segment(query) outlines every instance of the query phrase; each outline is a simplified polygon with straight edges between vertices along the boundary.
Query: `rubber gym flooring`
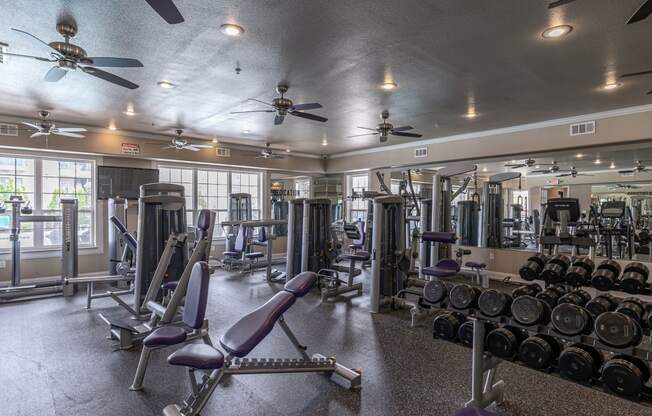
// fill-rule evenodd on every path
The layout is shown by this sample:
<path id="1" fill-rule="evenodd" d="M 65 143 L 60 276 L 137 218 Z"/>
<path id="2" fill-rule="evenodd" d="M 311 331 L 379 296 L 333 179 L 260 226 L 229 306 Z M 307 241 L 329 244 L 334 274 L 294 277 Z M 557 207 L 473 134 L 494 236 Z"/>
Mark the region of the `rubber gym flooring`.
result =
<path id="1" fill-rule="evenodd" d="M 216 390 L 202 415 L 339 415 L 449 415 L 470 397 L 470 349 L 432 339 L 429 319 L 420 328 L 409 328 L 408 311 L 372 316 L 368 311 L 368 297 L 363 297 L 344 302 L 321 304 L 317 292 L 298 301 L 285 315 L 287 322 L 311 353 L 334 354 L 343 365 L 363 369 L 363 390 L 358 392 L 344 390 L 321 375 L 251 375 L 232 377 Z M 14 416 L 89 415 L 160 415 L 164 405 L 183 401 L 189 390 L 185 369 L 167 365 L 165 360 L 171 350 L 156 351 L 145 380 L 145 391 L 136 393 L 128 390 L 139 356 L 138 351 L 115 351 L 106 337 L 109 329 L 96 314 L 116 308 L 110 299 L 98 299 L 90 312 L 84 309 L 85 300 L 83 292 L 72 298 L 57 297 L 0 306 L 0 415 Z M 650 416 L 652 409 L 512 364 L 504 363 L 499 367 L 498 376 L 506 381 L 506 402 L 497 409 L 500 414 L 519 416 L 600 415 Z M 222 332 L 243 315 L 264 302 L 280 289 L 280 285 L 267 284 L 262 273 L 244 277 L 219 271 L 211 279 L 208 316 L 212 341 L 217 342 Z M 252 357 L 297 357 L 295 352 L 278 327 L 252 352 Z"/>

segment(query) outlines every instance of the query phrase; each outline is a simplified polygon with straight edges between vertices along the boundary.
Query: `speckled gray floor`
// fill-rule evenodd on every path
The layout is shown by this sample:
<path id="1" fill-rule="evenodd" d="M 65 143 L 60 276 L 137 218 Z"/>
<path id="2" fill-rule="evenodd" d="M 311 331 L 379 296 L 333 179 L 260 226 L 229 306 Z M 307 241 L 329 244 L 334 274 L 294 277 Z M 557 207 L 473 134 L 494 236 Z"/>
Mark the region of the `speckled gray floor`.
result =
<path id="1" fill-rule="evenodd" d="M 408 313 L 369 315 L 367 297 L 331 304 L 321 304 L 316 295 L 310 295 L 296 303 L 286 315 L 287 322 L 311 351 L 335 355 L 346 366 L 363 368 L 363 389 L 359 392 L 345 391 L 319 375 L 244 376 L 229 378 L 214 395 L 203 415 L 374 415 L 449 415 L 469 398 L 470 350 L 432 338 L 427 324 L 420 328 L 408 328 Z M 164 364 L 168 351 L 159 351 L 154 356 L 146 380 L 146 391 L 137 394 L 128 390 L 138 358 L 138 351 L 114 351 L 105 337 L 108 329 L 96 314 L 114 307 L 109 299 L 99 300 L 92 311 L 85 311 L 83 295 L 70 298 L 54 298 L 0 306 L 0 415 L 22 416 L 79 415 L 158 415 L 166 404 L 182 401 L 189 391 L 184 369 Z M 501 414 L 517 416 L 600 415 L 651 416 L 652 409 L 511 364 L 502 364 L 497 375 L 506 381 L 506 402 L 499 410 Z M 269 298 L 279 287 L 265 283 L 262 274 L 240 277 L 219 273 L 212 278 L 209 311 L 212 339 L 216 341 L 227 326 Z M 280 330 L 275 329 L 251 354 L 260 357 L 294 357 L 291 347 Z"/>

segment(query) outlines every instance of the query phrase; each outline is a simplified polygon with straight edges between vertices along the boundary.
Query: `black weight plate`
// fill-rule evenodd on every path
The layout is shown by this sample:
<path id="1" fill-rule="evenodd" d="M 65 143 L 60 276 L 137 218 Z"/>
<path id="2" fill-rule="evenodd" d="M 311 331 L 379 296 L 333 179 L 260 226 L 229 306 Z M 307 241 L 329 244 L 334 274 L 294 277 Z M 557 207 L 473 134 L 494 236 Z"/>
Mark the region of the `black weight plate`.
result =
<path id="1" fill-rule="evenodd" d="M 647 279 L 648 275 L 649 275 L 649 271 L 648 267 L 644 264 L 639 262 L 633 262 L 631 263 L 630 263 L 625 267 L 624 272 L 625 273 L 632 271 L 638 273 L 642 275 Z"/>
<path id="2" fill-rule="evenodd" d="M 572 266 L 578 266 L 584 268 L 587 272 L 589 276 L 593 271 L 595 266 L 595 265 L 593 261 L 589 258 L 588 257 L 584 257 L 584 258 L 576 260 L 572 263 Z"/>
<path id="3" fill-rule="evenodd" d="M 433 334 L 439 338 L 450 341 L 455 340 L 461 321 L 455 316 L 451 313 L 445 313 L 437 316 L 433 321 Z"/>
<path id="4" fill-rule="evenodd" d="M 516 321 L 523 325 L 534 325 L 544 321 L 544 315 L 546 312 L 543 301 L 529 295 L 524 295 L 517 298 L 512 302 L 511 309 L 512 315 Z"/>
<path id="5" fill-rule="evenodd" d="M 509 295 L 493 289 L 490 289 L 483 292 L 478 299 L 478 307 L 482 313 L 488 316 L 493 317 L 501 315 L 507 309 L 509 300 Z"/>
<path id="6" fill-rule="evenodd" d="M 595 374 L 597 364 L 593 355 L 583 348 L 576 346 L 572 346 L 563 350 L 559 358 L 559 368 L 561 376 L 574 381 L 583 382 L 589 381 Z"/>
<path id="7" fill-rule="evenodd" d="M 595 335 L 605 344 L 618 348 L 623 348 L 640 343 L 641 333 L 640 328 L 632 318 L 619 312 L 606 312 L 598 316 L 595 323 Z"/>
<path id="8" fill-rule="evenodd" d="M 515 298 L 525 295 L 535 296 L 537 293 L 541 292 L 541 287 L 537 284 L 527 284 L 518 287 L 512 291 L 512 297 Z"/>
<path id="9" fill-rule="evenodd" d="M 555 307 L 557 304 L 558 300 L 560 296 L 558 291 L 549 288 L 536 295 L 536 298 L 541 300 L 548 304 L 548 305 L 551 309 Z"/>
<path id="10" fill-rule="evenodd" d="M 437 303 L 443 301 L 446 297 L 448 293 L 448 285 L 440 280 L 430 280 L 424 285 L 423 292 L 423 298 L 427 301 L 431 303 Z"/>
<path id="11" fill-rule="evenodd" d="M 629 397 L 634 397 L 639 395 L 643 390 L 645 381 L 643 373 L 640 368 L 633 363 L 623 358 L 615 358 L 604 364 L 602 371 L 602 379 L 604 383 L 612 392 Z"/>
<path id="12" fill-rule="evenodd" d="M 568 270 L 564 278 L 567 283 L 572 286 L 583 286 L 588 284 L 591 277 L 589 272 L 584 268 L 580 266 L 571 266 Z"/>
<path id="13" fill-rule="evenodd" d="M 595 318 L 603 313 L 611 311 L 614 309 L 615 305 L 614 301 L 610 297 L 606 296 L 597 296 L 585 305 L 585 307 Z"/>
<path id="14" fill-rule="evenodd" d="M 494 355 L 501 358 L 513 358 L 518 348 L 518 337 L 512 332 L 505 328 L 499 328 L 491 331 L 488 335 L 486 341 L 488 351 Z"/>
<path id="15" fill-rule="evenodd" d="M 519 274 L 524 280 L 528 281 L 532 281 L 538 279 L 542 268 L 539 264 L 533 261 L 529 261 L 519 269 Z"/>
<path id="16" fill-rule="evenodd" d="M 473 321 L 466 321 L 459 327 L 457 336 L 460 342 L 465 346 L 472 347 L 473 343 Z"/>
<path id="17" fill-rule="evenodd" d="M 591 285 L 597 289 L 601 291 L 607 291 L 612 289 L 615 283 L 615 279 L 618 277 L 611 270 L 603 269 L 599 269 L 592 275 Z"/>
<path id="18" fill-rule="evenodd" d="M 635 271 L 628 271 L 623 274 L 620 282 L 622 291 L 632 294 L 636 294 L 641 292 L 645 288 L 646 282 L 646 277 L 640 273 Z"/>
<path id="19" fill-rule="evenodd" d="M 645 311 L 643 306 L 639 300 L 635 298 L 628 298 L 621 302 L 616 309 L 616 311 L 624 314 L 630 317 L 636 321 L 640 323 L 643 317 Z"/>
<path id="20" fill-rule="evenodd" d="M 458 284 L 451 289 L 449 296 L 450 305 L 455 308 L 461 310 L 470 308 L 476 305 L 478 293 L 478 291 L 474 288 L 469 285 L 463 284 Z"/>
<path id="21" fill-rule="evenodd" d="M 580 306 L 568 303 L 562 303 L 555 307 L 552 312 L 551 319 L 552 325 L 559 333 L 570 336 L 582 334 L 590 328 L 591 320 L 590 316 L 587 310 Z"/>
<path id="22" fill-rule="evenodd" d="M 555 351 L 548 341 L 538 336 L 532 336 L 523 341 L 519 348 L 519 360 L 526 364 L 528 367 L 540 369 L 549 367 Z"/>

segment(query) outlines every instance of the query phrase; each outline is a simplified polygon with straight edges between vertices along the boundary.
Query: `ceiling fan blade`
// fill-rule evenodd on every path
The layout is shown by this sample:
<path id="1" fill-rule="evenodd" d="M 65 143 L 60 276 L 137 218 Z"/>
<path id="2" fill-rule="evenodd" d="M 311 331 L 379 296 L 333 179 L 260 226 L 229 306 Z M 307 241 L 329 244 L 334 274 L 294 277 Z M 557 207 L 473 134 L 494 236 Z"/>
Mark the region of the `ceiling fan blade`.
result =
<path id="1" fill-rule="evenodd" d="M 572 174 L 568 173 L 564 173 L 566 174 L 561 174 L 556 176 L 557 178 L 564 177 L 572 176 Z"/>
<path id="2" fill-rule="evenodd" d="M 647 92 L 647 95 L 652 95 L 652 91 L 648 91 L 650 92 Z"/>
<path id="3" fill-rule="evenodd" d="M 201 150 L 199 148 L 194 146 L 195 145 L 187 145 L 182 148 L 185 150 L 189 150 L 197 152 Z"/>
<path id="4" fill-rule="evenodd" d="M 274 125 L 281 125 L 283 122 L 286 116 L 277 114 L 275 117 L 274 121 Z"/>
<path id="5" fill-rule="evenodd" d="M 534 174 L 542 174 L 555 173 L 549 170 L 536 170 L 529 173 Z"/>
<path id="6" fill-rule="evenodd" d="M 136 89 L 139 87 L 138 85 L 111 73 L 101 70 L 97 68 L 86 66 L 88 67 L 82 67 L 82 69 L 85 73 L 115 84 L 129 89 Z"/>
<path id="7" fill-rule="evenodd" d="M 212 148 L 215 146 L 203 144 L 191 144 L 190 146 L 201 149 L 206 148 Z"/>
<path id="8" fill-rule="evenodd" d="M 103 57 L 91 57 L 89 58 L 92 62 L 91 65 L 99 67 L 143 67 L 143 64 L 139 60 L 130 58 Z"/>
<path id="9" fill-rule="evenodd" d="M 49 54 L 50 53 L 54 53 L 58 56 L 62 55 L 55 49 L 51 47 L 48 43 L 44 41 L 32 34 L 28 32 L 18 29 L 12 28 L 13 31 L 20 33 L 38 42 L 43 46 L 45 47 Z"/>
<path id="10" fill-rule="evenodd" d="M 57 66 L 53 66 L 46 74 L 44 78 L 45 81 L 50 82 L 56 82 L 60 80 L 69 72 Z"/>
<path id="11" fill-rule="evenodd" d="M 558 0 L 549 4 L 548 8 L 550 9 L 564 5 L 576 1 L 574 0 Z"/>
<path id="12" fill-rule="evenodd" d="M 248 98 L 248 100 L 253 101 L 254 101 L 264 104 L 268 106 L 273 106 L 272 104 L 265 102 L 264 101 L 253 98 Z"/>
<path id="13" fill-rule="evenodd" d="M 170 24 L 176 24 L 184 22 L 184 19 L 178 9 L 175 5 L 172 0 L 145 0 L 166 22 Z"/>
<path id="14" fill-rule="evenodd" d="M 421 134 L 404 132 L 398 132 L 392 131 L 389 133 L 395 136 L 419 138 L 423 136 Z"/>
<path id="15" fill-rule="evenodd" d="M 275 112 L 275 110 L 249 110 L 245 111 L 236 111 L 230 112 L 230 114 L 234 114 L 251 113 L 264 112 L 271 113 Z"/>
<path id="16" fill-rule="evenodd" d="M 358 126 L 357 128 L 362 129 L 368 130 L 372 130 L 372 131 L 376 132 L 379 130 L 376 128 L 371 128 Z"/>
<path id="17" fill-rule="evenodd" d="M 80 134 L 68 132 L 61 131 L 57 129 L 56 129 L 50 133 L 52 133 L 52 134 L 69 137 L 78 138 L 84 138 L 85 136 Z"/>
<path id="18" fill-rule="evenodd" d="M 21 124 L 25 125 L 39 131 L 41 130 L 41 126 L 39 126 L 35 124 L 27 122 L 21 122 Z"/>
<path id="19" fill-rule="evenodd" d="M 318 103 L 305 103 L 301 104 L 296 104 L 291 107 L 292 112 L 293 111 L 301 111 L 322 108 L 322 105 Z"/>
<path id="20" fill-rule="evenodd" d="M 395 132 L 401 132 L 415 129 L 411 126 L 402 126 L 400 127 L 394 127 L 392 130 Z"/>
<path id="21" fill-rule="evenodd" d="M 645 71 L 644 71 L 629 73 L 621 75 L 620 74 L 620 78 L 624 78 L 637 76 L 644 75 L 652 74 L 652 70 L 647 70 Z"/>
<path id="22" fill-rule="evenodd" d="M 177 146 L 167 145 L 169 146 L 163 146 L 162 149 L 175 149 L 179 150 L 175 147 Z M 155 143 L 150 143 L 153 144 Z"/>
<path id="23" fill-rule="evenodd" d="M 57 128 L 56 130 L 60 132 L 85 132 L 88 130 L 84 128 L 74 127 L 70 127 L 68 128 Z"/>
<path id="24" fill-rule="evenodd" d="M 637 171 L 633 170 L 619 170 L 618 173 L 621 174 L 625 174 L 634 173 Z"/>
<path id="25" fill-rule="evenodd" d="M 46 136 L 49 134 L 44 132 L 39 131 L 34 133 L 30 136 L 30 138 L 34 138 L 42 136 Z"/>
<path id="26" fill-rule="evenodd" d="M 56 60 L 40 57 L 29 55 L 10 53 L 6 52 L 2 52 L 1 51 L 0 56 L 4 55 L 5 56 L 15 57 L 22 58 L 30 58 L 46 62 L 56 62 Z"/>
<path id="27" fill-rule="evenodd" d="M 360 134 L 356 135 L 346 136 L 346 138 L 350 138 L 366 136 L 374 136 L 378 134 L 377 132 L 372 132 L 374 133 L 368 133 Z"/>
<path id="28" fill-rule="evenodd" d="M 270 158 L 275 159 L 284 159 L 285 157 L 286 156 L 276 154 L 272 154 L 271 156 L 270 154 Z"/>
<path id="29" fill-rule="evenodd" d="M 296 111 L 290 111 L 289 114 L 299 117 L 304 118 L 315 121 L 321 122 L 325 122 L 329 119 L 320 116 L 309 113 L 307 113 Z"/>
<path id="30" fill-rule="evenodd" d="M 652 12 L 652 0 L 646 0 L 628 21 L 627 24 L 635 23 L 646 19 Z"/>

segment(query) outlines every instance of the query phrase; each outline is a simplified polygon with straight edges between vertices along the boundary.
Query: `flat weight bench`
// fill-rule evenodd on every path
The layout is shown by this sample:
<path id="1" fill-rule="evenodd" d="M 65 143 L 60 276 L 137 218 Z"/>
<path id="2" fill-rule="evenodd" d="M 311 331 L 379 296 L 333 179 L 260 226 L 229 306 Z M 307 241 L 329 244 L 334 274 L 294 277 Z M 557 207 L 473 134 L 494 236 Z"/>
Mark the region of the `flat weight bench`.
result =
<path id="1" fill-rule="evenodd" d="M 169 416 L 197 416 L 202 411 L 224 375 L 269 374 L 318 372 L 330 375 L 331 380 L 348 389 L 360 388 L 361 384 L 361 373 L 338 364 L 335 359 L 318 354 L 308 355 L 306 351 L 307 347 L 300 343 L 285 321 L 283 315 L 295 303 L 297 298 L 305 296 L 317 283 L 318 275 L 312 272 L 303 272 L 285 284 L 283 291 L 277 293 L 263 305 L 243 317 L 227 330 L 219 341 L 226 355 L 216 348 L 203 344 L 193 344 L 185 346 L 168 357 L 168 364 L 187 367 L 189 374 L 192 392 L 183 405 L 170 404 L 163 410 L 163 414 Z M 268 358 L 268 359 L 245 358 L 271 331 L 277 322 L 301 357 L 297 359 Z M 199 383 L 194 373 L 198 371 L 211 373 L 203 376 Z"/>

